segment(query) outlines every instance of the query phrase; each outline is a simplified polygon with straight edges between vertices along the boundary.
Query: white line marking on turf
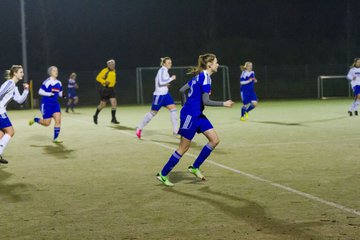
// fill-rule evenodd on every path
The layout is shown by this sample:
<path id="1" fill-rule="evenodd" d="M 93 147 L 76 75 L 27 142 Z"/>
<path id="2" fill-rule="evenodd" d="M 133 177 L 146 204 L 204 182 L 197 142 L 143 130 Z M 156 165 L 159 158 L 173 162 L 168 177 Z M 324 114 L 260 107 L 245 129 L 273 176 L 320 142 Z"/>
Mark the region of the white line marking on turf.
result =
<path id="1" fill-rule="evenodd" d="M 296 194 L 301 196 L 318 202 L 350 213 L 360 216 L 360 211 L 332 202 L 304 192 L 291 188 L 281 184 L 276 183 L 266 179 L 259 177 L 255 175 L 244 172 L 227 166 L 213 161 L 208 159 L 207 158 L 206 162 L 219 167 L 233 172 L 247 177 L 261 182 L 267 183 L 277 188 Z M 176 149 L 167 145 L 160 143 L 144 138 L 141 139 L 144 140 L 155 145 L 157 145 L 170 150 L 175 151 Z M 120 133 L 136 138 L 135 133 L 135 128 L 133 134 L 132 134 L 123 130 L 118 130 Z M 94 125 L 87 121 L 71 118 L 73 120 L 81 122 L 85 122 Z M 198 157 L 196 155 L 189 153 L 184 154 L 194 158 Z M 112 130 L 108 126 L 107 129 Z"/>

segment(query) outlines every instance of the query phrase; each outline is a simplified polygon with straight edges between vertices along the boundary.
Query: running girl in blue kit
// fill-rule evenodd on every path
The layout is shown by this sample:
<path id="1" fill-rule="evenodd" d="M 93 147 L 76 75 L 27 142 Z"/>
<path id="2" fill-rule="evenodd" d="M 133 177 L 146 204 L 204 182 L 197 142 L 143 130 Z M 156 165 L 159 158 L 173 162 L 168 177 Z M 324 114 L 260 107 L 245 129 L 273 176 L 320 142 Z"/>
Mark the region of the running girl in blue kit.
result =
<path id="1" fill-rule="evenodd" d="M 6 108 L 9 102 L 13 100 L 21 104 L 25 101 L 28 95 L 29 91 L 29 85 L 25 83 L 23 85 L 24 90 L 22 94 L 20 94 L 17 86 L 16 85 L 19 81 L 23 79 L 24 73 L 22 65 L 13 65 L 9 71 L 7 70 L 8 75 L 5 76 L 6 80 L 0 87 L 0 148 L 0 163 L 5 164 L 9 162 L 3 158 L 2 155 L 6 147 L 13 136 L 15 132 L 11 122 L 7 114 Z"/>
<path id="2" fill-rule="evenodd" d="M 201 165 L 211 153 L 214 148 L 218 145 L 219 141 L 218 137 L 212 125 L 205 115 L 203 114 L 204 106 L 217 106 L 232 107 L 234 101 L 228 100 L 224 102 L 218 101 L 213 101 L 209 98 L 211 91 L 211 80 L 210 76 L 217 71 L 219 65 L 216 56 L 208 53 L 209 54 L 199 55 L 197 67 L 192 68 L 189 73 L 197 75 L 179 90 L 183 95 L 183 100 L 184 104 L 180 114 L 180 121 L 181 119 L 180 129 L 178 133 L 181 137 L 180 144 L 177 150 L 172 155 L 162 170 L 157 175 L 157 179 L 167 186 L 173 186 L 174 184 L 169 181 L 168 176 L 169 172 L 176 166 L 182 156 L 186 153 L 190 146 L 192 140 L 196 133 L 203 133 L 209 141 L 202 150 L 192 166 L 189 166 L 188 171 L 204 181 L 205 178 L 199 169 Z M 187 95 L 184 93 L 189 90 Z"/>
<path id="3" fill-rule="evenodd" d="M 44 81 L 40 89 L 38 94 L 42 96 L 41 103 L 41 111 L 43 119 L 36 117 L 28 122 L 31 127 L 35 122 L 41 125 L 46 127 L 50 125 L 52 117 L 55 121 L 54 128 L 54 132 L 53 143 L 63 143 L 58 138 L 60 132 L 61 122 L 61 114 L 60 105 L 58 101 L 58 97 L 63 97 L 62 85 L 60 81 L 57 79 L 58 75 L 58 69 L 55 65 L 48 68 L 48 73 L 50 77 Z"/>
<path id="4" fill-rule="evenodd" d="M 66 107 L 66 113 L 69 113 L 69 108 L 71 108 L 71 111 L 74 112 L 74 109 L 75 107 L 78 103 L 79 99 L 77 94 L 77 90 L 79 87 L 76 81 L 77 74 L 75 73 L 71 73 L 71 74 L 68 81 L 68 101 Z"/>
<path id="5" fill-rule="evenodd" d="M 241 66 L 240 67 L 242 72 L 241 75 L 240 79 L 241 91 L 241 96 L 243 104 L 243 106 L 241 110 L 241 116 L 240 120 L 245 121 L 248 117 L 248 113 L 256 107 L 258 103 L 258 99 L 254 90 L 254 83 L 257 83 L 257 79 L 255 78 L 255 74 L 253 70 L 253 66 L 252 62 L 245 62 L 245 64 Z"/>
<path id="6" fill-rule="evenodd" d="M 170 57 L 161 58 L 160 66 L 162 67 L 158 70 L 155 80 L 155 90 L 153 94 L 153 101 L 151 111 L 146 114 L 143 119 L 138 126 L 136 130 L 136 134 L 139 139 L 141 138 L 142 129 L 146 126 L 162 107 L 166 107 L 169 111 L 173 129 L 173 135 L 176 135 L 178 132 L 178 128 L 177 111 L 176 106 L 172 97 L 169 93 L 168 85 L 177 78 L 173 74 L 170 78 L 168 71 L 172 66 L 172 61 Z"/>

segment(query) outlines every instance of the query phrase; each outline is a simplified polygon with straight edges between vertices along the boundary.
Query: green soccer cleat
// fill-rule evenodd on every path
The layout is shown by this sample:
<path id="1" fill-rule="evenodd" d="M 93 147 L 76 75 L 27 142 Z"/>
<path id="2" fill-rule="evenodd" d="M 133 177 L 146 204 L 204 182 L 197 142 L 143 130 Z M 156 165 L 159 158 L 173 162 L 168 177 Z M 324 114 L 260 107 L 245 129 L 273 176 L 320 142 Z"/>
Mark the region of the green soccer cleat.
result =
<path id="1" fill-rule="evenodd" d="M 63 143 L 63 141 L 58 139 L 54 139 L 53 142 L 54 143 L 58 144 Z"/>
<path id="2" fill-rule="evenodd" d="M 193 174 L 198 178 L 199 178 L 204 181 L 205 180 L 206 180 L 204 176 L 199 169 L 200 168 L 194 168 L 193 166 L 189 166 L 188 169 L 189 172 Z"/>
<path id="3" fill-rule="evenodd" d="M 157 175 L 157 179 L 161 182 L 166 186 L 172 187 L 173 185 L 174 187 L 174 184 L 170 182 L 167 176 L 163 176 L 160 171 Z"/>
<path id="4" fill-rule="evenodd" d="M 246 121 L 245 117 L 243 116 L 244 117 L 240 117 L 241 122 L 242 121 Z"/>
<path id="5" fill-rule="evenodd" d="M 29 121 L 28 123 L 30 127 L 31 126 L 36 122 L 32 119 L 30 120 Z"/>
<path id="6" fill-rule="evenodd" d="M 245 112 L 245 119 L 248 119 L 249 117 L 249 116 L 248 112 Z"/>

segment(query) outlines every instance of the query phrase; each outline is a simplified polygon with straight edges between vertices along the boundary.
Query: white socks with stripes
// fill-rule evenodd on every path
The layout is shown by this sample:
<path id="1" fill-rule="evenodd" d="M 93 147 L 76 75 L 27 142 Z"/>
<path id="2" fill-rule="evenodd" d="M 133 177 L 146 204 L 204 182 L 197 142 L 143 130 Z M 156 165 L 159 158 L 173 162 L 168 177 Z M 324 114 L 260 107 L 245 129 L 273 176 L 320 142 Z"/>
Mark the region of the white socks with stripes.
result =
<path id="1" fill-rule="evenodd" d="M 177 134 L 178 130 L 178 124 L 177 113 L 177 109 L 172 109 L 174 110 L 170 110 L 170 116 L 171 122 L 173 126 L 173 133 L 176 134 Z"/>
<path id="2" fill-rule="evenodd" d="M 4 151 L 4 150 L 6 147 L 11 138 L 12 137 L 8 134 L 6 134 L 1 138 L 0 143 L 0 155 L 2 155 Z"/>

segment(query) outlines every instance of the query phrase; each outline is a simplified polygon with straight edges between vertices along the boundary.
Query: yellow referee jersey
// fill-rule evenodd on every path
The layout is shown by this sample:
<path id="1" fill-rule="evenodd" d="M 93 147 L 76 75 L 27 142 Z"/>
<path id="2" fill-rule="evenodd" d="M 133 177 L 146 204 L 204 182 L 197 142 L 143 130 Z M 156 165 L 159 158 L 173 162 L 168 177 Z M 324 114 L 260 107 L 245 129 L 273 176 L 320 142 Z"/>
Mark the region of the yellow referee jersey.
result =
<path id="1" fill-rule="evenodd" d="M 107 68 L 102 69 L 100 73 L 97 75 L 96 80 L 104 86 L 106 86 L 105 82 L 108 81 L 109 83 L 108 87 L 115 87 L 116 81 L 116 71 L 114 70 L 110 70 L 110 69 L 106 67 Z"/>

